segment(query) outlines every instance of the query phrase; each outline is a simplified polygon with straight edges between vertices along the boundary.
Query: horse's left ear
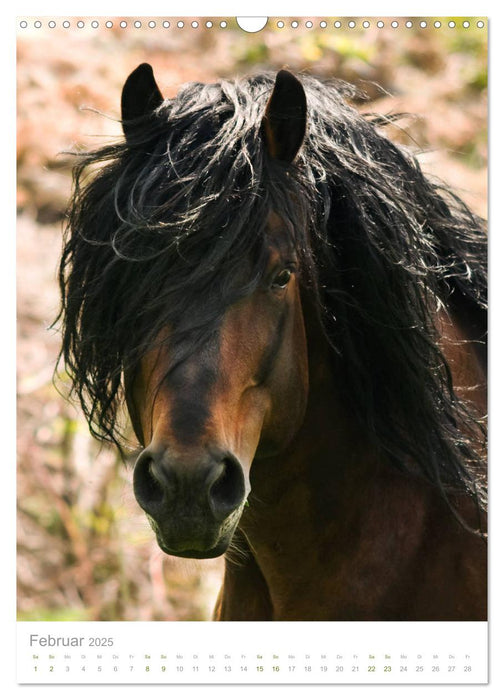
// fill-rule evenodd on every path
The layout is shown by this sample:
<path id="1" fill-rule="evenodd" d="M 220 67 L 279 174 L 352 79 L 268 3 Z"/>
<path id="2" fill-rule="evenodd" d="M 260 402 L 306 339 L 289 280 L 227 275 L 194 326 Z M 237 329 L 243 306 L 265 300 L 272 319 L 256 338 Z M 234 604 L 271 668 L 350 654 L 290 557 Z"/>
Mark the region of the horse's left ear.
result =
<path id="1" fill-rule="evenodd" d="M 123 128 L 126 139 L 130 138 L 134 134 L 136 123 L 140 118 L 145 117 L 151 113 L 163 102 L 163 98 L 155 80 L 152 68 L 149 64 L 143 63 L 136 68 L 128 77 L 123 87 L 121 99 L 121 112 Z"/>
<path id="2" fill-rule="evenodd" d="M 262 131 L 268 153 L 272 158 L 283 162 L 290 163 L 295 159 L 305 137 L 306 127 L 307 104 L 304 88 L 298 79 L 291 73 L 285 70 L 280 70 L 277 74 L 273 91 L 268 101 L 262 123 Z"/>

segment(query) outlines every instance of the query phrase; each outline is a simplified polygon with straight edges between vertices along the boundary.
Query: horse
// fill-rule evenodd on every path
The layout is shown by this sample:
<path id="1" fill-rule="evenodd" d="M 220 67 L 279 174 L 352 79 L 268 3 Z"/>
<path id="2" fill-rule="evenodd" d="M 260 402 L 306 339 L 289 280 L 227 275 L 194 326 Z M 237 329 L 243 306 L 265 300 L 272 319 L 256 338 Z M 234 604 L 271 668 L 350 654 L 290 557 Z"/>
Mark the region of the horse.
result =
<path id="1" fill-rule="evenodd" d="M 121 93 L 122 139 L 78 155 L 59 272 L 61 357 L 92 434 L 124 451 L 133 430 L 139 444 L 132 487 L 163 553 L 190 559 L 225 557 L 224 580 L 214 611 L 215 620 L 486 620 L 486 226 L 449 187 L 423 174 L 416 156 L 387 137 L 385 128 L 395 117 L 360 113 L 352 104 L 353 87 L 341 81 L 281 71 L 210 83 L 184 84 L 174 98 L 164 99 L 149 64 L 143 63 L 128 76 Z"/>

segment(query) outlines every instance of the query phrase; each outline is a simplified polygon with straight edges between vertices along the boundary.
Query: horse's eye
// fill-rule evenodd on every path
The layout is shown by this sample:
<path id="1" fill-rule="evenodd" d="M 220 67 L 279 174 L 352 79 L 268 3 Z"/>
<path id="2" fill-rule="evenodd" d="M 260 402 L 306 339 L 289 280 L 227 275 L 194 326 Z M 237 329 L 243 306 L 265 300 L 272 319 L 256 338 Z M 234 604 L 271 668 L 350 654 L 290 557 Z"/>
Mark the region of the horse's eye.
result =
<path id="1" fill-rule="evenodd" d="M 272 283 L 273 288 L 281 289 L 286 287 L 292 275 L 292 271 L 288 269 L 283 270 L 277 274 Z"/>

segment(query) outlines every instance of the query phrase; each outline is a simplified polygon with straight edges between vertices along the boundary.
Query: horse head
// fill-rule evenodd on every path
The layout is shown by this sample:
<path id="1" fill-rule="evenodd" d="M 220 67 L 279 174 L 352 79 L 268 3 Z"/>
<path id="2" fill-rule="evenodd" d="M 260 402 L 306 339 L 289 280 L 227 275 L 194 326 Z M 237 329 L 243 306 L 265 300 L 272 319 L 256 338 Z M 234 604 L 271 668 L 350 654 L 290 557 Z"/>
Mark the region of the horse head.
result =
<path id="1" fill-rule="evenodd" d="M 298 254 L 285 230 L 285 222 L 271 210 L 263 230 L 265 263 L 252 291 L 220 311 L 211 333 L 204 343 L 194 343 L 190 337 L 173 345 L 172 340 L 185 315 L 163 328 L 154 345 L 125 377 L 128 410 L 142 450 L 134 468 L 134 493 L 139 504 L 146 513 L 162 550 L 170 554 L 198 558 L 217 557 L 227 549 L 250 492 L 250 472 L 253 459 L 278 454 L 289 444 L 303 420 L 308 390 L 307 352 L 300 296 Z M 306 126 L 306 97 L 301 83 L 287 71 L 279 71 L 258 131 L 264 145 L 265 157 L 283 169 L 294 162 L 304 138 Z M 122 119 L 126 139 L 135 140 L 135 131 L 164 102 L 149 65 L 142 64 L 128 77 L 122 92 Z M 243 259 L 241 269 L 236 270 L 237 281 L 246 286 L 251 261 Z M 206 298 L 203 304 L 218 308 L 219 298 Z"/>

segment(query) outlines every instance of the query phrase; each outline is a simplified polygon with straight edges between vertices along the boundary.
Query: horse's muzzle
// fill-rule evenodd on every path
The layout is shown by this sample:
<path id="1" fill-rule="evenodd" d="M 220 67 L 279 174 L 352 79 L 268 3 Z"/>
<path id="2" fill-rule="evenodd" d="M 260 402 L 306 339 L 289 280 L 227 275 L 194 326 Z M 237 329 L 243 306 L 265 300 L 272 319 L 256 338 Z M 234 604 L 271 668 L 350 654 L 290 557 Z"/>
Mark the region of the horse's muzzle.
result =
<path id="1" fill-rule="evenodd" d="M 134 490 L 137 501 L 146 513 L 156 535 L 159 546 L 166 553 L 182 557 L 207 558 L 219 556 L 226 550 L 240 516 L 245 500 L 245 482 L 242 467 L 236 458 L 230 453 L 217 450 L 196 455 L 192 454 L 186 455 L 174 454 L 168 449 L 157 449 L 149 446 L 138 456 L 134 472 Z"/>

